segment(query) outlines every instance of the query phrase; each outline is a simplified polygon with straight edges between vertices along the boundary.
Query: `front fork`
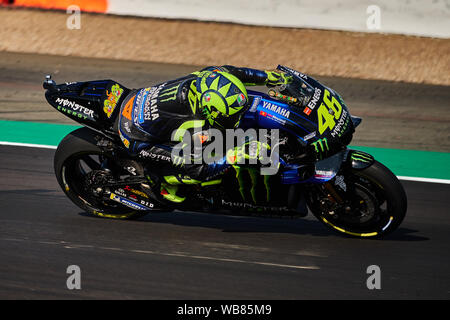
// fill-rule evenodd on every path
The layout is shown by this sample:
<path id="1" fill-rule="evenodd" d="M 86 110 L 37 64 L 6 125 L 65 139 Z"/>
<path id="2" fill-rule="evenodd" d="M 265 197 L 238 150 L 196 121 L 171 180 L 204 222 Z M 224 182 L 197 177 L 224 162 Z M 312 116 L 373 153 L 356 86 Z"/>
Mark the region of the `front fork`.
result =
<path id="1" fill-rule="evenodd" d="M 320 183 L 318 187 L 316 183 L 310 186 L 316 187 L 314 192 L 322 195 L 318 198 L 309 196 L 310 199 L 315 198 L 319 200 L 322 207 L 332 214 L 339 208 L 344 208 L 345 212 L 352 210 L 347 202 L 342 196 L 342 192 L 352 192 L 350 183 L 346 183 L 346 173 L 350 170 L 361 170 L 365 169 L 373 164 L 375 160 L 371 155 L 361 151 L 350 149 L 346 149 L 339 154 L 324 160 L 316 164 L 316 174 L 322 172 L 334 172 L 333 177 L 330 176 L 328 181 Z"/>

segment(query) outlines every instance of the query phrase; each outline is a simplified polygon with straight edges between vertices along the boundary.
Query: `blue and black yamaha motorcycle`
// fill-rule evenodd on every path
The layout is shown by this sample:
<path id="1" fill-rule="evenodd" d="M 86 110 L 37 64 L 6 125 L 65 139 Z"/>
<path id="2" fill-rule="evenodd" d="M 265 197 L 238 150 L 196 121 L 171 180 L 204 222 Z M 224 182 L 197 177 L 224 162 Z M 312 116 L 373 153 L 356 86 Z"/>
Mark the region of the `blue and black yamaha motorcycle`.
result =
<path id="1" fill-rule="evenodd" d="M 101 217 L 121 219 L 137 218 L 152 212 L 177 210 L 275 217 L 304 217 L 310 211 L 323 223 L 333 230 L 349 236 L 370 238 L 382 236 L 396 229 L 405 217 L 407 206 L 406 196 L 402 185 L 391 171 L 368 154 L 347 148 L 361 119 L 352 116 L 338 93 L 306 75 L 283 66 L 278 66 L 279 70 L 289 73 L 294 78 L 290 84 L 269 89 L 268 94 L 249 90 L 249 108 L 241 119 L 239 127 L 243 129 L 260 128 L 279 131 L 279 145 L 280 167 L 276 175 L 261 175 L 256 167 L 248 166 L 232 166 L 220 176 L 211 181 L 188 185 L 182 184 L 177 187 L 183 201 L 175 203 L 163 200 L 158 182 L 158 170 L 142 162 L 139 158 L 131 156 L 124 146 L 118 133 L 117 126 L 120 105 L 131 90 L 112 80 L 67 83 L 58 85 L 48 75 L 44 84 L 46 100 L 56 109 L 84 126 L 68 134 L 60 143 L 55 154 L 54 163 L 55 174 L 62 189 L 72 202 L 90 214 Z M 321 155 L 320 159 L 308 157 L 311 153 Z"/>

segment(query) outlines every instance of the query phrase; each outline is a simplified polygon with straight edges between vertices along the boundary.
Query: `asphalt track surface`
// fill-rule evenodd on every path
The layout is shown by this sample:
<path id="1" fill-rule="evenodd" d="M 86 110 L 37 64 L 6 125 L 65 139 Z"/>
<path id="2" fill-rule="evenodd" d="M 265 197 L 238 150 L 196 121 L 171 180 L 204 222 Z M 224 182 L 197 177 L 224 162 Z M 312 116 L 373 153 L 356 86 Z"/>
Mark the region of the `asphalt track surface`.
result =
<path id="1" fill-rule="evenodd" d="M 347 238 L 334 233 L 310 216 L 304 219 L 278 219 L 226 216 L 179 212 L 150 214 L 137 221 L 116 221 L 88 216 L 66 198 L 60 189 L 53 172 L 54 150 L 22 147 L 0 146 L 0 299 L 80 299 L 382 299 L 450 299 L 450 219 L 447 201 L 450 194 L 450 185 L 402 181 L 408 195 L 408 210 L 406 218 L 398 230 L 382 240 L 363 240 Z M 39 116 L 53 122 L 61 122 L 42 102 L 42 92 L 37 83 L 49 63 L 53 63 L 58 70 L 66 68 L 63 81 L 126 77 L 137 88 L 140 81 L 131 77 L 133 69 L 136 73 L 143 72 L 137 66 L 124 63 L 87 60 L 76 68 L 73 58 L 1 54 L 0 105 L 1 119 L 32 120 L 24 117 Z M 415 123 L 395 128 L 399 133 L 387 146 L 382 138 L 366 135 L 368 146 L 396 147 L 402 136 L 418 134 L 406 130 Z M 66 285 L 68 265 L 78 265 L 81 269 L 81 290 L 68 290 Z M 431 112 L 438 114 L 448 93 L 442 93 L 442 87 L 429 87 Z M 369 265 L 378 265 L 381 270 L 381 290 L 368 290 L 366 284 Z M 367 84 L 344 79 L 329 79 L 351 94 L 355 84 L 362 88 L 361 96 L 368 96 Z M 168 71 L 157 73 L 152 80 L 167 79 L 187 71 L 190 67 L 166 66 Z M 414 93 L 420 87 L 400 84 L 396 91 Z M 115 71 L 107 76 L 91 77 L 93 73 L 108 67 Z M 418 129 L 420 133 L 431 136 L 438 133 L 430 126 Z M 441 144 L 432 145 L 434 151 L 448 151 L 448 140 Z M 387 113 L 388 122 L 404 118 L 402 111 L 395 114 Z M 426 120 L 448 126 L 447 118 L 431 117 Z M 395 97 L 393 103 L 400 109 L 409 103 Z M 380 82 L 374 94 L 380 94 L 388 85 Z M 360 112 L 374 100 L 369 97 L 361 103 Z M 411 103 L 411 110 L 415 112 L 421 107 Z M 162 70 L 164 66 L 153 65 L 154 70 Z M 74 71 L 74 78 L 67 79 L 69 72 Z M 369 121 L 377 116 L 368 114 Z M 418 149 L 426 148 L 419 142 Z"/>
<path id="2" fill-rule="evenodd" d="M 447 204 L 450 185 L 403 182 L 409 199 L 409 209 L 406 219 L 398 230 L 382 240 L 362 240 L 343 237 L 334 233 L 313 218 L 301 219 L 276 219 L 227 216 L 177 212 L 150 214 L 140 220 L 132 221 L 118 221 L 88 216 L 66 198 L 56 181 L 52 167 L 54 150 L 5 146 L 0 146 L 0 200 L 2 204 L 0 218 L 0 298 L 46 299 L 50 298 L 161 299 L 381 299 L 448 299 L 450 295 L 450 218 Z M 81 290 L 68 290 L 66 286 L 66 270 L 69 265 L 78 265 L 81 269 Z M 367 267 L 371 265 L 378 265 L 381 270 L 381 290 L 367 290 Z"/>

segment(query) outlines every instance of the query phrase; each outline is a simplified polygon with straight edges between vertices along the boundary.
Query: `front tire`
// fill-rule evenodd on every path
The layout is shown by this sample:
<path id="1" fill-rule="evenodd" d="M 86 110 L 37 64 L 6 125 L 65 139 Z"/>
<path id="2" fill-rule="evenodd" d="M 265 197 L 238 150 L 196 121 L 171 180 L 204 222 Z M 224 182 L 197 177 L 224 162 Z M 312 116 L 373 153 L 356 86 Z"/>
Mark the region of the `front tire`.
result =
<path id="1" fill-rule="evenodd" d="M 403 187 L 398 179 L 390 170 L 376 160 L 372 165 L 362 170 L 350 169 L 346 174 L 337 176 L 333 182 L 328 182 L 328 186 L 321 186 L 321 192 L 311 192 L 309 196 L 309 206 L 314 215 L 329 228 L 349 236 L 363 238 L 379 238 L 397 229 L 405 217 L 407 208 L 407 198 Z M 339 199 L 339 205 L 329 199 Z"/>

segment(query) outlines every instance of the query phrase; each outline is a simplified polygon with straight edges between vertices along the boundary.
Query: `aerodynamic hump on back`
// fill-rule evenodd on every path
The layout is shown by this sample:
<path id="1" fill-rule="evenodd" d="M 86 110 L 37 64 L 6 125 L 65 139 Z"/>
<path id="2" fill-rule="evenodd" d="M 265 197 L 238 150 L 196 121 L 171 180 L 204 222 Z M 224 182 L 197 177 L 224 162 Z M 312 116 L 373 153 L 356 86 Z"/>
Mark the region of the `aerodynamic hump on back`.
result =
<path id="1" fill-rule="evenodd" d="M 66 116 L 82 124 L 98 129 L 110 129 L 113 125 L 117 117 L 122 102 L 128 94 L 130 90 L 116 82 L 111 80 L 103 80 L 83 82 L 73 82 L 56 85 L 49 75 L 43 85 L 46 90 L 45 96 L 47 100 L 53 107 Z"/>

